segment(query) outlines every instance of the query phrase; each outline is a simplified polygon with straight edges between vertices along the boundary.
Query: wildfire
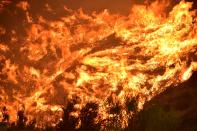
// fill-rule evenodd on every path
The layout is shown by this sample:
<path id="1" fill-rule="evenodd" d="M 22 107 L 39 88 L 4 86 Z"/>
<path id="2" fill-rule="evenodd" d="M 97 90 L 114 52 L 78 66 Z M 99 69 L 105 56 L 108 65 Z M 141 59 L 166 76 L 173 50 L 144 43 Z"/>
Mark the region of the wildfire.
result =
<path id="1" fill-rule="evenodd" d="M 14 30 L 12 33 L 12 39 L 7 43 L 0 41 L 0 59 L 1 63 L 0 82 L 0 105 L 4 105 L 8 107 L 10 114 L 16 114 L 22 105 L 24 109 L 29 121 L 36 119 L 38 128 L 48 124 L 53 125 L 57 124 L 62 114 L 62 107 L 66 106 L 68 101 L 79 98 L 75 105 L 76 110 L 69 115 L 79 117 L 81 109 L 89 102 L 93 102 L 99 105 L 97 118 L 95 119 L 95 123 L 116 117 L 123 128 L 128 125 L 128 119 L 133 116 L 133 111 L 130 111 L 126 108 L 128 100 L 137 99 L 137 110 L 141 110 L 145 102 L 149 101 L 151 98 L 165 90 L 169 86 L 179 84 L 189 79 L 193 71 L 197 70 L 197 22 L 196 11 L 191 9 L 193 3 L 182 1 L 176 5 L 168 15 L 165 10 L 170 4 L 170 2 L 160 1 L 156 1 L 150 4 L 136 5 L 132 6 L 130 14 L 127 17 L 119 14 L 112 14 L 105 10 L 100 13 L 85 14 L 81 9 L 76 11 L 71 10 L 65 7 L 66 16 L 58 20 L 54 21 L 47 20 L 41 16 L 36 19 L 32 17 L 29 11 L 30 5 L 26 2 L 21 2 L 16 5 L 16 8 L 20 8 L 26 13 L 26 36 L 20 40 Z M 108 111 L 115 105 L 119 105 L 121 110 L 119 114 L 113 114 Z M 1 26 L 0 33 L 2 35 L 6 33 L 5 29 Z M 17 118 L 11 117 L 11 121 L 15 121 Z M 50 117 L 44 116 L 50 113 Z M 13 47 L 17 47 L 16 51 Z"/>

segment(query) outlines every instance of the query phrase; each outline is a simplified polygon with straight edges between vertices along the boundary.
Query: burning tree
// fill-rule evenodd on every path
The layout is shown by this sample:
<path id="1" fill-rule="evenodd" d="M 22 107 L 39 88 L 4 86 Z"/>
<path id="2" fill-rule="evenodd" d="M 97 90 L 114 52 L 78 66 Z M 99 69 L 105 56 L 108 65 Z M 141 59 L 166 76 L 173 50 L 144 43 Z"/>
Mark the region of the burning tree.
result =
<path id="1" fill-rule="evenodd" d="M 21 104 L 25 106 L 25 110 L 18 112 L 18 117 L 9 117 L 5 115 L 5 121 L 16 121 L 22 127 L 29 122 L 26 118 L 27 117 L 30 121 L 36 119 L 36 127 L 44 128 L 46 124 L 55 127 L 59 122 L 64 112 L 63 122 L 73 122 L 69 128 L 85 128 L 88 122 L 94 125 L 107 125 L 109 121 L 118 120 L 118 127 L 125 128 L 128 126 L 128 121 L 134 114 L 142 109 L 145 102 L 149 101 L 153 97 L 162 92 L 171 85 L 177 85 L 189 79 L 193 71 L 197 70 L 197 25 L 196 10 L 192 10 L 192 3 L 183 0 L 173 7 L 170 12 L 167 12 L 171 5 L 171 1 L 165 0 L 132 5 L 130 13 L 127 16 L 119 14 L 113 14 L 106 10 L 102 12 L 88 14 L 84 13 L 82 9 L 75 11 L 62 6 L 64 14 L 58 15 L 58 19 L 48 19 L 43 15 L 46 13 L 54 13 L 53 6 L 48 3 L 44 4 L 44 11 L 38 12 L 36 6 L 35 1 L 30 0 L 26 1 L 9 2 L 10 8 L 15 13 L 20 26 L 18 27 L 13 26 L 8 28 L 0 26 L 0 34 L 3 38 L 0 42 L 0 105 L 9 107 L 11 116 L 17 113 L 17 106 Z M 69 103 L 76 95 L 79 99 L 77 102 Z M 112 95 L 112 102 L 107 101 Z M 5 13 L 1 8 L 1 14 Z M 62 108 L 67 105 L 66 109 Z M 6 25 L 5 22 L 1 25 Z"/>

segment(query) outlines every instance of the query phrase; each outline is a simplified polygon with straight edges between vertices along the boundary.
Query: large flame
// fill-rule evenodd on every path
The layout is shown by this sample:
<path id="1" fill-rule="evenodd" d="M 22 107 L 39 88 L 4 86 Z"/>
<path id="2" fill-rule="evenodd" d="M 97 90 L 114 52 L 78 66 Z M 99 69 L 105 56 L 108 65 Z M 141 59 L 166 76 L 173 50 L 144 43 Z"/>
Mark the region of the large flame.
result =
<path id="1" fill-rule="evenodd" d="M 109 110 L 113 105 L 107 102 L 107 98 L 111 97 L 113 102 L 118 104 L 122 107 L 120 113 L 117 117 L 123 128 L 127 126 L 129 117 L 132 117 L 133 112 L 127 110 L 126 106 L 127 100 L 133 98 L 137 99 L 137 109 L 139 110 L 143 108 L 144 103 L 170 86 L 179 84 L 189 79 L 193 71 L 197 70 L 197 64 L 195 61 L 197 57 L 197 22 L 196 11 L 191 11 L 192 3 L 182 1 L 173 8 L 171 12 L 167 14 L 165 9 L 169 6 L 169 2 L 163 1 L 156 1 L 151 4 L 135 5 L 131 8 L 131 13 L 127 16 L 123 16 L 119 14 L 111 14 L 106 10 L 100 13 L 85 14 L 82 10 L 73 11 L 65 7 L 66 16 L 57 21 L 49 21 L 40 16 L 37 20 L 33 19 L 28 11 L 31 5 L 26 2 L 19 2 L 16 7 L 21 9 L 25 12 L 28 23 L 26 27 L 26 37 L 20 40 L 14 30 L 12 32 L 12 38 L 9 44 L 1 41 L 0 46 L 1 58 L 0 105 L 7 106 L 11 115 L 11 121 L 16 121 L 15 115 L 20 108 L 25 108 L 25 113 L 30 121 L 36 118 L 38 128 L 48 124 L 52 125 L 57 123 L 61 116 L 63 106 L 66 106 L 67 102 L 77 97 L 79 99 L 75 105 L 76 111 L 70 114 L 78 118 L 81 109 L 89 102 L 94 102 L 99 105 L 97 122 L 114 117 L 114 114 L 110 114 Z M 5 29 L 1 27 L 1 35 L 6 33 Z M 14 53 L 12 48 L 17 48 Z"/>

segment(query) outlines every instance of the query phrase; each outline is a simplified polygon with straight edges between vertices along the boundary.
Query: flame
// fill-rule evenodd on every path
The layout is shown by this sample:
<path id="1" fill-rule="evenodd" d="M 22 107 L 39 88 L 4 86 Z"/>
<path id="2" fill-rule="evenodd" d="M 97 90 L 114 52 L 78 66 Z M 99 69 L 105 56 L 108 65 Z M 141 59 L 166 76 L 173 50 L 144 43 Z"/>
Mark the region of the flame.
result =
<path id="1" fill-rule="evenodd" d="M 137 98 L 137 109 L 141 110 L 145 102 L 149 101 L 151 98 L 165 90 L 169 86 L 179 84 L 189 79 L 193 71 L 197 71 L 197 62 L 195 62 L 197 55 L 197 19 L 195 10 L 190 10 L 192 7 L 192 3 L 183 1 L 176 5 L 169 14 L 165 12 L 170 3 L 165 1 L 157 1 L 150 4 L 136 5 L 132 6 L 130 14 L 127 17 L 119 14 L 112 14 L 105 10 L 100 13 L 85 14 L 82 9 L 75 11 L 65 8 L 65 11 L 68 15 L 56 21 L 50 21 L 40 16 L 37 21 L 34 19 L 28 11 L 31 6 L 26 2 L 17 3 L 17 7 L 22 9 L 26 14 L 28 24 L 25 37 L 22 43 L 18 43 L 17 35 L 13 30 L 13 37 L 9 44 L 17 44 L 20 49 L 11 55 L 17 55 L 21 57 L 19 61 L 5 55 L 1 55 L 0 60 L 4 63 L 2 68 L 1 75 L 7 76 L 5 79 L 1 78 L 0 91 L 0 105 L 6 105 L 11 115 L 16 113 L 21 105 L 25 108 L 25 113 L 30 120 L 37 119 L 37 126 L 41 127 L 45 124 L 55 125 L 60 119 L 62 111 L 62 107 L 66 106 L 67 102 L 77 96 L 80 100 L 74 107 L 78 110 L 72 113 L 75 117 L 79 117 L 79 113 L 86 103 L 91 102 L 98 103 L 99 107 L 98 112 L 98 117 L 95 121 L 95 123 L 114 117 L 114 114 L 108 113 L 114 102 L 120 104 L 121 110 L 118 119 L 123 128 L 128 125 L 128 119 L 133 116 L 133 112 L 126 109 L 126 103 L 128 99 Z M 11 52 L 10 46 L 7 46 L 8 43 L 0 43 L 0 52 Z M 112 104 L 107 101 L 108 97 L 112 97 Z M 17 120 L 12 116 L 11 121 Z M 50 113 L 50 117 L 45 116 Z"/>

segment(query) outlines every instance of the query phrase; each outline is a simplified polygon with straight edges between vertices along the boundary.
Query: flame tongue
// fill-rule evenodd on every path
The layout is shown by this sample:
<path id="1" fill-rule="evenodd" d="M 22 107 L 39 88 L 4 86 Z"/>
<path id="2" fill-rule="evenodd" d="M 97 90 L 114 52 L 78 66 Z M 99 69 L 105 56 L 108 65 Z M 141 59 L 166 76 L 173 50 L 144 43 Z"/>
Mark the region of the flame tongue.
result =
<path id="1" fill-rule="evenodd" d="M 132 112 L 126 108 L 127 101 L 133 98 L 137 99 L 137 110 L 142 109 L 145 102 L 171 85 L 175 85 L 185 81 L 190 77 L 193 71 L 197 70 L 197 65 L 195 61 L 197 56 L 197 38 L 196 34 L 197 30 L 196 11 L 189 11 L 193 4 L 182 1 L 176 5 L 167 18 L 162 11 L 159 15 L 156 7 L 160 7 L 161 11 L 165 10 L 166 6 L 158 6 L 158 2 L 151 4 L 148 8 L 141 5 L 137 5 L 132 8 L 131 14 L 127 17 L 108 13 L 107 11 L 89 16 L 85 14 L 80 10 L 77 12 L 73 12 L 67 9 L 71 15 L 63 18 L 58 21 L 48 21 L 41 17 L 38 22 L 33 23 L 31 16 L 28 12 L 29 7 L 28 3 L 18 4 L 19 8 L 23 8 L 26 13 L 30 28 L 27 29 L 27 36 L 23 44 L 19 45 L 20 51 L 14 53 L 25 57 L 19 62 L 1 54 L 2 68 L 1 75 L 6 76 L 5 79 L 1 78 L 0 99 L 1 105 L 8 105 L 11 114 L 15 114 L 19 105 L 24 105 L 26 113 L 30 120 L 36 117 L 37 121 L 37 127 L 43 124 L 56 124 L 61 115 L 62 110 L 61 107 L 66 105 L 67 102 L 75 97 L 79 98 L 75 106 L 76 110 L 72 113 L 75 117 L 79 117 L 79 112 L 86 103 L 91 102 L 98 103 L 99 107 L 98 111 L 99 115 L 95 122 L 99 122 L 106 119 L 110 119 L 113 115 L 108 112 L 115 102 L 120 105 L 121 111 L 117 116 L 122 127 L 127 126 L 128 118 L 132 116 Z M 0 47 L 1 52 L 11 52 L 7 45 L 1 42 Z M 41 116 L 52 112 L 53 116 L 51 118 Z M 12 44 L 18 40 L 14 37 L 10 43 Z M 108 102 L 108 98 L 112 98 L 112 102 Z M 8 88 L 7 85 L 14 85 Z M 14 121 L 17 118 L 10 118 Z M 12 35 L 16 35 L 14 31 Z"/>

